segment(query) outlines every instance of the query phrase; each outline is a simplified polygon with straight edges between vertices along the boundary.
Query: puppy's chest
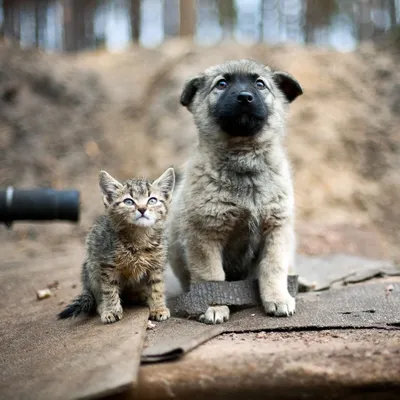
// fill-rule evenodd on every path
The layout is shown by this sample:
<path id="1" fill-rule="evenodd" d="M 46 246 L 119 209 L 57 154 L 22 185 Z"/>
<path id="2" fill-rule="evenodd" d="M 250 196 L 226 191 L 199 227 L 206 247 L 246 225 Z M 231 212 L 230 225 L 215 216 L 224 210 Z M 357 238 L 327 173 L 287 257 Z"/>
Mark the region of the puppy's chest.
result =
<path id="1" fill-rule="evenodd" d="M 268 179 L 268 175 L 260 176 L 243 175 L 231 176 L 224 176 L 222 173 L 218 179 L 210 179 L 207 189 L 203 191 L 203 204 L 199 208 L 199 212 L 208 229 L 214 229 L 225 233 L 234 231 L 249 230 L 255 232 L 264 229 L 263 225 L 268 224 L 268 221 L 273 219 L 285 209 L 285 199 L 272 179 Z"/>
<path id="2" fill-rule="evenodd" d="M 274 188 L 272 185 L 262 181 L 259 177 L 243 176 L 240 175 L 213 182 L 213 188 L 208 193 L 208 199 L 212 205 L 217 204 L 221 206 L 219 211 L 223 214 L 224 211 L 235 214 L 238 218 L 242 218 L 246 215 L 253 217 L 259 218 L 261 212 L 265 209 L 267 205 L 273 201 L 274 195 Z"/>
<path id="3" fill-rule="evenodd" d="M 139 281 L 157 268 L 162 262 L 165 255 L 165 250 L 161 244 L 144 246 L 139 248 L 132 245 L 128 245 L 119 243 L 116 249 L 114 259 L 116 273 L 125 279 Z"/>

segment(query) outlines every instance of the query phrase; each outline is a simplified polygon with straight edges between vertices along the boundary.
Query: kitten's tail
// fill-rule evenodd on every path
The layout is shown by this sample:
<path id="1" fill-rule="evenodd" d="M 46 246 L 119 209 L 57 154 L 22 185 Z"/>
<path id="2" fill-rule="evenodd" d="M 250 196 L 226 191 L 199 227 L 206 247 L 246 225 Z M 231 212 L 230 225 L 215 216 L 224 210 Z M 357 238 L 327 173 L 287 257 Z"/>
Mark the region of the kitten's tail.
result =
<path id="1" fill-rule="evenodd" d="M 88 314 L 92 312 L 95 306 L 95 299 L 92 293 L 86 290 L 82 294 L 75 298 L 73 302 L 66 307 L 63 311 L 58 314 L 58 319 L 64 319 L 76 317 L 81 314 Z"/>

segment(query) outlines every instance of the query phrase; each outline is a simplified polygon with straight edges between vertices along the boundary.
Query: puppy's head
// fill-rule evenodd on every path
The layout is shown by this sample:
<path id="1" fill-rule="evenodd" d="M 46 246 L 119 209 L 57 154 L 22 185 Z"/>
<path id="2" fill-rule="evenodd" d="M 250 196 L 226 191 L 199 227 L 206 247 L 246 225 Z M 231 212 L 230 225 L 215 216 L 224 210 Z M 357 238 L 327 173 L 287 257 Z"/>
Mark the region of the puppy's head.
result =
<path id="1" fill-rule="evenodd" d="M 218 136 L 231 137 L 257 138 L 276 133 L 281 130 L 284 124 L 286 105 L 302 94 L 302 89 L 297 81 L 287 73 L 272 70 L 268 67 L 251 60 L 239 60 L 228 62 L 208 69 L 202 74 L 193 78 L 187 82 L 181 95 L 181 104 L 189 109 L 193 113 L 195 121 L 201 135 L 217 139 Z"/>

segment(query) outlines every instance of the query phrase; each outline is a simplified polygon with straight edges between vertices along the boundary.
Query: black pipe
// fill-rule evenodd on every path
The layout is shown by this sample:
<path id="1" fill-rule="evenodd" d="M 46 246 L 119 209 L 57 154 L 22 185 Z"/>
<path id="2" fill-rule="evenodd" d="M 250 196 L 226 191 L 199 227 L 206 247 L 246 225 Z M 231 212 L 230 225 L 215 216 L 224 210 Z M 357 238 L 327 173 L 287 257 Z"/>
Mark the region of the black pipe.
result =
<path id="1" fill-rule="evenodd" d="M 5 190 L 0 190 L 0 222 L 4 222 L 8 225 L 15 221 L 47 221 L 62 220 L 75 222 L 79 221 L 80 207 L 80 193 L 75 190 L 34 189 L 28 190 L 20 190 L 9 187 Z"/>

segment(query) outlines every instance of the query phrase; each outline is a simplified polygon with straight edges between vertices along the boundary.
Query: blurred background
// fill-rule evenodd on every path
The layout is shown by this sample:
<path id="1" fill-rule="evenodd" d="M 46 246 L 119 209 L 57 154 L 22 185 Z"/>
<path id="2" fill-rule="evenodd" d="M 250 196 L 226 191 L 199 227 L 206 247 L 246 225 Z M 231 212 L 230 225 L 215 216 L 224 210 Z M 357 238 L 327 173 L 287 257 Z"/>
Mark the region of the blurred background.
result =
<path id="1" fill-rule="evenodd" d="M 95 216 L 103 211 L 97 180 L 98 171 L 103 168 L 118 179 L 143 175 L 153 179 L 168 166 L 173 165 L 179 170 L 195 144 L 196 133 L 190 114 L 178 102 L 185 80 L 211 65 L 235 58 L 252 58 L 295 76 L 304 88 L 304 94 L 291 105 L 288 126 L 287 144 L 295 178 L 299 251 L 308 254 L 323 254 L 337 251 L 400 260 L 400 213 L 398 209 L 400 191 L 400 0 L 131 0 L 2 0 L 0 6 L 0 186 L 74 188 L 82 192 L 82 219 L 78 226 L 66 224 L 16 224 L 11 231 L 1 228 L 0 251 L 6 259 L 17 259 L 61 252 L 67 253 L 83 247 L 83 239 Z"/>
<path id="2" fill-rule="evenodd" d="M 204 0 L 85 0 L 3 0 L 0 17 L 5 35 L 16 38 L 23 47 L 34 46 L 49 50 L 66 51 L 78 51 L 102 47 L 112 51 L 126 49 L 132 41 L 144 47 L 155 47 L 174 36 L 192 36 L 196 44 L 203 45 L 213 45 L 227 39 L 235 40 L 241 43 L 266 42 L 270 44 L 288 42 L 331 47 L 341 51 L 354 50 L 360 42 L 371 40 L 378 41 L 400 21 L 399 0 Z"/>

